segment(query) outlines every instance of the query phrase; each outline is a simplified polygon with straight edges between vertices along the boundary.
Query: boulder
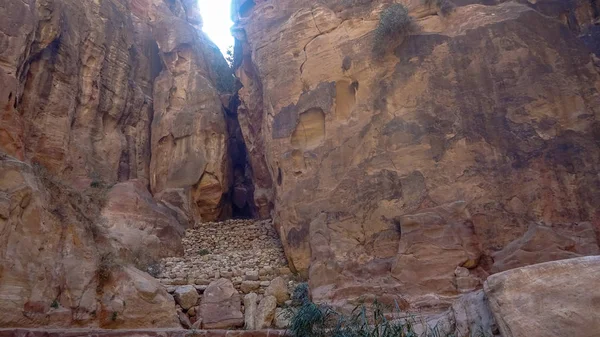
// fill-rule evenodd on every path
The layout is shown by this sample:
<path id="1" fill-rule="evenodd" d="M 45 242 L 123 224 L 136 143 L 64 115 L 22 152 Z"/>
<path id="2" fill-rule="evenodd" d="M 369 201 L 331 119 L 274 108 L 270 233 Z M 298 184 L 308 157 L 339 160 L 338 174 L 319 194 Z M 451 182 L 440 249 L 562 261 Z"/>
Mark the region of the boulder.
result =
<path id="1" fill-rule="evenodd" d="M 240 327 L 244 325 L 244 316 L 241 311 L 241 299 L 239 294 L 230 280 L 222 278 L 221 279 L 211 282 L 205 291 L 202 298 L 200 308 L 200 317 L 202 318 L 204 328 L 209 329 L 226 329 Z"/>
<path id="2" fill-rule="evenodd" d="M 453 303 L 450 310 L 454 320 L 456 336 L 484 336 L 488 337 L 499 336 L 498 328 L 493 315 L 489 307 L 487 298 L 483 290 L 480 290 L 463 295 Z"/>
<path id="3" fill-rule="evenodd" d="M 3 157 L 0 161 L 0 195 L 10 200 L 11 212 L 5 217 L 0 217 L 0 231 L 9 233 L 0 244 L 0 255 L 8 258 L 0 259 L 0 327 L 63 327 L 89 325 L 111 328 L 179 327 L 173 298 L 156 279 L 120 260 L 109 244 L 104 247 L 106 251 L 99 254 L 98 242 L 103 242 L 104 233 L 99 227 L 100 212 L 93 196 L 62 184 L 60 180 L 47 175 L 18 160 Z"/>
<path id="4" fill-rule="evenodd" d="M 186 286 L 181 286 L 176 289 L 174 293 L 175 302 L 180 305 L 183 309 L 187 310 L 197 305 L 199 297 L 198 293 L 194 286 L 188 285 L 184 285 Z"/>
<path id="5" fill-rule="evenodd" d="M 274 296 L 277 300 L 277 305 L 283 305 L 286 301 L 290 299 L 290 297 L 286 281 L 282 277 L 278 277 L 273 279 L 270 284 L 265 291 L 265 296 Z"/>
<path id="6" fill-rule="evenodd" d="M 271 327 L 271 325 L 275 317 L 275 311 L 277 307 L 277 299 L 273 296 L 265 296 L 260 302 L 256 311 L 255 324 L 255 329 L 259 330 Z"/>
<path id="7" fill-rule="evenodd" d="M 104 285 L 99 310 L 90 315 L 100 317 L 100 326 L 106 328 L 132 329 L 154 327 L 175 327 L 179 325 L 173 298 L 158 281 L 146 273 L 131 266 L 117 266 L 111 272 L 110 281 Z"/>
<path id="8" fill-rule="evenodd" d="M 136 261 L 136 264 L 142 267 L 157 263 L 159 259 L 165 257 L 183 255 L 183 247 L 181 242 L 185 229 L 184 225 L 179 223 L 175 212 L 164 205 L 154 200 L 147 188 L 147 183 L 138 179 L 115 184 L 108 192 L 106 206 L 102 211 L 103 220 L 102 224 L 115 250 L 127 252 L 124 257 Z"/>
<path id="9" fill-rule="evenodd" d="M 592 256 L 549 262 L 510 270 L 490 276 L 484 284 L 485 293 L 489 300 L 490 307 L 498 324 L 502 337 L 518 337 L 575 336 L 588 337 L 597 336 L 600 329 L 600 290 L 597 283 L 600 278 L 600 256 Z"/>
<path id="10" fill-rule="evenodd" d="M 245 309 L 244 314 L 245 330 L 255 330 L 255 325 L 257 306 L 258 297 L 256 293 L 250 293 L 244 296 L 244 307 Z"/>

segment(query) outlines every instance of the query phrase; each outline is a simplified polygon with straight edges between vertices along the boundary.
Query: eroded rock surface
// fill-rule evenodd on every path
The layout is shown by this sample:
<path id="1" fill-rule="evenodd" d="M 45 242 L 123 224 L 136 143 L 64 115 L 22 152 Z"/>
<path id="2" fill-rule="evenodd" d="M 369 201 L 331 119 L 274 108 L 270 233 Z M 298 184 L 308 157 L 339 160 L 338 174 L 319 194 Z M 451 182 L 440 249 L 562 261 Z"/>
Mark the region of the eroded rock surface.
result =
<path id="1" fill-rule="evenodd" d="M 3 239 L 0 245 L 0 326 L 53 327 L 80 326 L 122 328 L 178 326 L 173 298 L 150 275 L 137 271 L 132 265 L 156 275 L 156 261 L 163 257 L 183 254 L 181 237 L 191 221 L 228 215 L 223 200 L 229 191 L 229 170 L 226 153 L 227 130 L 219 93 L 227 74 L 216 71 L 226 61 L 200 31 L 202 23 L 195 2 L 186 0 L 88 1 L 64 0 L 7 0 L 0 4 L 0 224 Z M 171 142 L 160 142 L 166 135 Z"/>
<path id="2" fill-rule="evenodd" d="M 600 78 L 596 59 L 582 33 L 598 17 L 585 1 L 571 2 L 550 14 L 551 4 L 567 2 L 538 1 L 531 5 L 512 2 L 464 2 L 447 15 L 416 0 L 402 1 L 416 21 L 415 32 L 389 46 L 382 58 L 373 56 L 374 31 L 381 13 L 392 1 L 258 1 L 235 2 L 236 72 L 244 86 L 240 91 L 240 124 L 248 145 L 257 185 L 256 204 L 274 202 L 274 220 L 292 268 L 310 276 L 313 299 L 343 305 L 365 296 L 406 299 L 406 308 L 448 308 L 457 295 L 479 285 L 491 272 L 556 258 L 594 254 L 598 248 L 600 197 L 598 135 L 600 108 Z M 464 204 L 460 217 L 440 215 L 439 210 L 451 208 L 458 202 Z M 577 25 L 560 13 L 577 13 Z M 259 185 L 268 190 L 270 175 L 273 193 L 260 193 Z M 543 222 L 545 227 L 528 234 L 530 227 Z M 529 246 L 542 247 L 530 256 Z"/>
<path id="3" fill-rule="evenodd" d="M 600 296 L 600 291 L 597 286 L 597 281 L 600 276 L 600 257 L 594 256 L 544 263 L 512 270 L 493 275 L 486 281 L 484 289 L 503 337 L 524 336 L 596 336 L 600 328 L 600 304 L 597 300 Z"/>
<path id="4" fill-rule="evenodd" d="M 102 212 L 103 220 L 101 224 L 106 230 L 116 250 L 122 251 L 123 255 L 149 263 L 157 263 L 159 259 L 164 257 L 181 255 L 183 251 L 181 240 L 184 234 L 184 228 L 177 219 L 175 212 L 154 199 L 142 181 L 138 180 L 131 180 L 114 185 L 108 192 L 106 206 Z"/>
<path id="5" fill-rule="evenodd" d="M 0 162 L 0 200 L 5 200 L 9 211 L 0 216 L 0 232 L 4 233 L 0 249 L 0 301 L 2 305 L 1 327 L 41 327 L 99 326 L 107 328 L 178 327 L 173 299 L 155 278 L 130 266 L 129 262 L 120 260 L 116 253 L 112 251 L 105 232 L 93 220 L 100 217 L 95 191 L 78 192 L 47 177 L 40 180 L 40 171 L 35 173 L 31 166 L 15 159 L 3 158 Z"/>

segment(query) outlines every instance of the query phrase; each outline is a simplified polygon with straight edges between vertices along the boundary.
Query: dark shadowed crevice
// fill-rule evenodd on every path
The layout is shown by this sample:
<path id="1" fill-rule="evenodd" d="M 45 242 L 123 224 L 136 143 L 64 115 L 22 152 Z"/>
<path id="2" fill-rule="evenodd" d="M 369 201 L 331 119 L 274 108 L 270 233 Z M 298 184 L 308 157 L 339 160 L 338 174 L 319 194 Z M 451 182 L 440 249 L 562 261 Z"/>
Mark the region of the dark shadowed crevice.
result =
<path id="1" fill-rule="evenodd" d="M 238 119 L 237 112 L 237 108 L 239 105 L 239 99 L 236 95 L 231 98 L 229 105 L 226 109 L 226 118 L 229 136 L 228 145 L 231 184 L 228 196 L 228 200 L 231 205 L 231 218 L 237 218 L 248 219 L 257 217 L 257 209 L 254 202 L 254 188 L 252 168 L 250 163 L 247 149 Z"/>

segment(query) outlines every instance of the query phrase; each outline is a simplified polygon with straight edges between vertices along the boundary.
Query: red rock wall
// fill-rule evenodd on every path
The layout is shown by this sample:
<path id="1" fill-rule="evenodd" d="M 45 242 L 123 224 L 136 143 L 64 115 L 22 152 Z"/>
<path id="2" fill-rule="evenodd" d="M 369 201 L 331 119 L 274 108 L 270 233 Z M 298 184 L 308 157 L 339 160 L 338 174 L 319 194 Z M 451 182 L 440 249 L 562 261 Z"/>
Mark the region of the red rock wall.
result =
<path id="1" fill-rule="evenodd" d="M 254 162 L 261 161 L 273 182 L 274 218 L 292 266 L 309 277 L 314 299 L 342 305 L 366 296 L 400 300 L 408 308 L 446 308 L 459 293 L 477 288 L 488 273 L 537 262 L 598 253 L 600 222 L 600 155 L 598 137 L 600 110 L 600 76 L 595 57 L 580 38 L 580 30 L 567 26 L 561 12 L 554 18 L 542 14 L 540 1 L 534 6 L 512 2 L 456 7 L 448 16 L 416 0 L 402 1 L 415 19 L 416 28 L 410 36 L 391 41 L 383 58 L 373 56 L 374 33 L 380 14 L 392 1 L 240 1 L 236 2 L 237 75 L 242 81 L 240 119 L 245 138 L 255 145 Z"/>
<path id="2" fill-rule="evenodd" d="M 219 92 L 222 75 L 216 68 L 226 62 L 200 30 L 202 24 L 195 1 L 125 0 L 80 1 L 76 0 L 7 0 L 0 5 L 0 234 L 0 326 L 58 326 L 98 326 L 110 328 L 165 327 L 179 326 L 172 297 L 151 276 L 132 267 L 147 270 L 160 258 L 182 254 L 181 238 L 188 223 L 227 216 L 226 199 L 230 186 L 226 124 Z"/>

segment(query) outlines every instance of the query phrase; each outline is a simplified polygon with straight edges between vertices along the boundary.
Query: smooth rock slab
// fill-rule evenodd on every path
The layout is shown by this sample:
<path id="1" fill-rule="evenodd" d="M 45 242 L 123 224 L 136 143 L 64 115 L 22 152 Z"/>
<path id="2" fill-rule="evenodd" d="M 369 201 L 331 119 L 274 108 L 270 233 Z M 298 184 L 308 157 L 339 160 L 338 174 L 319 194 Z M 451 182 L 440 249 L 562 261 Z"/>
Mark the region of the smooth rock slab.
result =
<path id="1" fill-rule="evenodd" d="M 559 336 L 597 337 L 600 330 L 600 289 L 599 285 L 600 275 L 600 256 L 592 256 L 573 259 L 563 260 L 539 264 L 512 270 L 490 276 L 484 285 L 484 290 L 489 300 L 489 303 L 503 337 L 536 337 Z"/>
<path id="2" fill-rule="evenodd" d="M 204 292 L 204 296 L 201 302 L 200 309 L 200 315 L 203 321 L 203 327 L 206 329 L 220 329 L 238 327 L 244 326 L 244 316 L 241 311 L 241 300 L 240 295 L 234 287 L 231 281 L 226 279 L 220 279 L 211 283 Z"/>

